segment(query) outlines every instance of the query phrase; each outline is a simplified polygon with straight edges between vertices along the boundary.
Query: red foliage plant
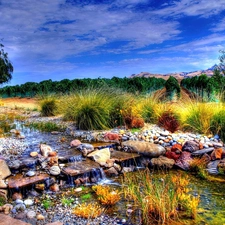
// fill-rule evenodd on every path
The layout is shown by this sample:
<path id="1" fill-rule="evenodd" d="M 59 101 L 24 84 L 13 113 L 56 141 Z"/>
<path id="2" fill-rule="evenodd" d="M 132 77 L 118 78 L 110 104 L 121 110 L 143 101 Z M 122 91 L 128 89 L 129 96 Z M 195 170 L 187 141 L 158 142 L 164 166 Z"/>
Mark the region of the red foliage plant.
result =
<path id="1" fill-rule="evenodd" d="M 128 129 L 135 128 L 140 128 L 144 127 L 144 120 L 142 118 L 132 117 L 134 118 L 130 117 L 126 117 L 125 120 L 125 125 L 126 125 Z"/>
<path id="2" fill-rule="evenodd" d="M 177 115 L 176 116 L 173 112 L 169 111 L 164 112 L 159 118 L 158 121 L 158 125 L 169 131 L 173 133 L 178 130 L 180 126 Z"/>

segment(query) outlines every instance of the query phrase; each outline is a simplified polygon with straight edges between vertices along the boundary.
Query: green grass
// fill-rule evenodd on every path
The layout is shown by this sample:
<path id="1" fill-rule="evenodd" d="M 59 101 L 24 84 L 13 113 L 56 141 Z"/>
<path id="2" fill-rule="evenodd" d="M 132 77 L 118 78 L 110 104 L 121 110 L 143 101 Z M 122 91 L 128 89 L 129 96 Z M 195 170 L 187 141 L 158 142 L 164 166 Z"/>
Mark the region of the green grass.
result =
<path id="1" fill-rule="evenodd" d="M 40 104 L 41 108 L 41 115 L 44 116 L 52 116 L 56 115 L 57 108 L 56 99 L 53 97 L 46 97 L 45 99 L 41 100 Z"/>
<path id="2" fill-rule="evenodd" d="M 50 122 L 33 122 L 29 123 L 26 123 L 26 126 L 29 126 L 31 128 L 42 131 L 43 132 L 61 131 L 62 131 L 66 128 L 65 127 L 57 125 L 56 123 Z"/>

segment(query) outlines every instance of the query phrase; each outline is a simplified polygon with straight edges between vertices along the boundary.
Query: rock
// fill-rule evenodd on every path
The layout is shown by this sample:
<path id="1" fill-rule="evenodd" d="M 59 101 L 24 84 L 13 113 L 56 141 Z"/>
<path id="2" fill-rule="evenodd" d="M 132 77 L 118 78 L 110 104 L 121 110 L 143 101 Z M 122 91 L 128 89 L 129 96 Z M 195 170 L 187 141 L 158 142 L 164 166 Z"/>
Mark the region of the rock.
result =
<path id="1" fill-rule="evenodd" d="M 9 216 L 2 214 L 0 214 L 0 225 L 13 225 L 11 224 L 16 225 L 32 225 L 29 223 L 27 223 L 20 220 L 15 219 Z"/>
<path id="2" fill-rule="evenodd" d="M 36 216 L 37 220 L 45 220 L 45 217 L 41 214 L 39 214 Z"/>
<path id="3" fill-rule="evenodd" d="M 222 157 L 223 149 L 222 148 L 218 148 L 214 150 L 211 154 L 211 158 L 212 160 L 221 159 Z"/>
<path id="4" fill-rule="evenodd" d="M 119 141 L 120 139 L 120 135 L 116 133 L 107 132 L 104 136 L 105 141 L 106 140 L 115 141 Z"/>
<path id="5" fill-rule="evenodd" d="M 192 162 L 191 153 L 189 152 L 183 151 L 181 154 L 181 155 L 177 161 L 176 161 L 175 165 L 184 170 L 188 170 L 190 166 L 191 160 Z"/>
<path id="6" fill-rule="evenodd" d="M 143 155 L 149 157 L 159 157 L 161 155 L 165 154 L 166 151 L 165 148 L 160 145 L 147 142 L 141 141 L 134 141 L 128 140 L 130 141 L 122 142 L 121 144 L 123 148 L 128 149 L 128 151 L 133 152 L 135 152 Z"/>
<path id="7" fill-rule="evenodd" d="M 52 223 L 48 223 L 45 225 L 63 225 L 63 223 L 59 221 L 56 221 Z"/>
<path id="8" fill-rule="evenodd" d="M 35 189 L 43 191 L 44 189 L 45 191 L 45 184 L 41 183 L 43 184 L 35 184 Z"/>
<path id="9" fill-rule="evenodd" d="M 9 204 L 6 204 L 2 206 L 2 210 L 4 211 L 4 214 L 8 215 L 11 211 L 13 209 L 13 205 Z"/>
<path id="10" fill-rule="evenodd" d="M 40 147 L 41 153 L 44 157 L 48 157 L 49 152 L 52 152 L 53 151 L 51 147 L 48 145 L 44 144 L 40 144 Z"/>
<path id="11" fill-rule="evenodd" d="M 18 212 L 20 213 L 16 214 L 14 218 L 17 219 L 22 220 L 26 218 L 26 212 Z"/>
<path id="12" fill-rule="evenodd" d="M 78 147 L 81 143 L 81 141 L 77 139 L 76 139 L 72 141 L 71 140 L 70 145 L 72 147 Z"/>
<path id="13" fill-rule="evenodd" d="M 33 200 L 31 199 L 26 199 L 25 201 L 24 199 L 24 203 L 26 206 L 30 206 L 34 204 Z"/>
<path id="14" fill-rule="evenodd" d="M 59 190 L 59 185 L 55 183 L 56 184 L 51 185 L 50 187 L 50 191 L 54 192 L 58 192 Z"/>
<path id="15" fill-rule="evenodd" d="M 14 208 L 15 211 L 16 209 L 16 212 L 21 211 L 25 211 L 26 209 L 26 208 L 25 204 L 21 203 L 22 204 L 17 204 Z"/>
<path id="16" fill-rule="evenodd" d="M 17 192 L 15 192 L 12 196 L 12 198 L 15 202 L 15 200 L 20 199 L 21 201 L 22 197 L 22 194 Z"/>
<path id="17" fill-rule="evenodd" d="M 174 144 L 171 148 L 172 153 L 173 152 L 176 152 L 177 153 L 182 151 L 182 145 L 180 144 Z"/>
<path id="18" fill-rule="evenodd" d="M 83 190 L 81 189 L 83 188 L 79 187 L 75 189 L 74 188 L 74 192 L 81 192 Z"/>
<path id="19" fill-rule="evenodd" d="M 214 149 L 212 146 L 211 148 L 201 149 L 203 150 L 198 150 L 192 153 L 191 155 L 196 156 L 203 155 L 203 154 L 212 152 Z"/>
<path id="20" fill-rule="evenodd" d="M 100 164 L 104 163 L 104 165 L 107 161 L 108 160 L 110 159 L 110 152 L 109 148 L 103 148 L 105 149 L 97 150 L 96 150 L 86 156 L 92 158 L 93 158 L 95 162 L 99 163 Z"/>
<path id="21" fill-rule="evenodd" d="M 61 170 L 60 170 L 59 166 L 52 166 L 49 170 L 49 172 L 50 174 L 55 176 L 60 174 Z"/>
<path id="22" fill-rule="evenodd" d="M 119 173 L 121 170 L 121 166 L 119 164 L 115 163 L 114 162 L 113 166 Z"/>
<path id="23" fill-rule="evenodd" d="M 122 173 L 126 173 L 131 172 L 135 169 L 132 167 L 123 167 L 122 171 L 120 172 Z"/>
<path id="24" fill-rule="evenodd" d="M 6 189 L 0 189 L 0 197 L 4 199 L 6 202 L 7 200 L 8 190 Z"/>
<path id="25" fill-rule="evenodd" d="M 53 135 L 57 135 L 61 133 L 58 131 L 52 131 L 51 134 Z"/>
<path id="26" fill-rule="evenodd" d="M 16 199 L 15 202 L 17 204 L 23 204 L 24 203 L 23 200 L 20 199 Z"/>
<path id="27" fill-rule="evenodd" d="M 32 151 L 34 152 L 30 152 L 30 156 L 33 157 L 37 157 L 38 156 L 38 152 Z"/>
<path id="28" fill-rule="evenodd" d="M 19 189 L 18 188 L 26 186 L 40 182 L 47 179 L 50 176 L 46 174 L 44 174 L 36 175 L 32 177 L 24 177 L 20 174 L 17 175 L 13 177 L 10 177 L 8 180 L 8 184 L 9 188 L 15 188 Z"/>
<path id="29" fill-rule="evenodd" d="M 0 177 L 1 179 L 5 179 L 7 177 L 11 175 L 11 171 L 10 171 L 8 166 L 6 162 L 4 161 L 6 160 L 0 159 Z"/>
<path id="30" fill-rule="evenodd" d="M 170 151 L 166 151 L 165 155 L 168 159 L 172 159 L 176 161 L 180 156 L 181 152 L 178 153 Z"/>
<path id="31" fill-rule="evenodd" d="M 110 177 L 117 176 L 119 174 L 117 170 L 113 167 L 110 168 L 106 170 L 105 169 L 105 174 Z"/>
<path id="32" fill-rule="evenodd" d="M 164 156 L 160 156 L 157 158 L 152 158 L 149 165 L 151 167 L 153 167 L 167 169 L 171 169 L 175 163 L 175 160 L 173 159 L 168 158 Z"/>
<path id="33" fill-rule="evenodd" d="M 32 210 L 28 211 L 26 215 L 28 219 L 32 219 L 36 217 L 36 212 Z"/>
<path id="34" fill-rule="evenodd" d="M 28 171 L 26 174 L 26 176 L 31 177 L 35 175 L 37 173 L 34 171 Z"/>
<path id="35" fill-rule="evenodd" d="M 213 175 L 218 174 L 218 169 L 217 171 L 218 165 L 220 162 L 220 160 L 214 160 L 216 161 L 212 161 L 208 163 L 207 168 L 208 173 Z"/>
<path id="36" fill-rule="evenodd" d="M 53 157 L 57 156 L 57 152 L 53 151 L 51 152 L 49 152 L 48 157 Z"/>
<path id="37" fill-rule="evenodd" d="M 186 141 L 183 146 L 182 149 L 183 151 L 190 152 L 191 153 L 196 151 L 200 149 L 199 142 L 195 141 Z"/>
<path id="38" fill-rule="evenodd" d="M 4 180 L 0 180 L 0 189 L 2 189 L 3 187 L 3 189 L 8 187 Z"/>
<path id="39" fill-rule="evenodd" d="M 53 157 L 49 157 L 48 160 L 48 164 L 51 168 L 53 166 L 58 166 L 58 156 L 51 156 Z"/>

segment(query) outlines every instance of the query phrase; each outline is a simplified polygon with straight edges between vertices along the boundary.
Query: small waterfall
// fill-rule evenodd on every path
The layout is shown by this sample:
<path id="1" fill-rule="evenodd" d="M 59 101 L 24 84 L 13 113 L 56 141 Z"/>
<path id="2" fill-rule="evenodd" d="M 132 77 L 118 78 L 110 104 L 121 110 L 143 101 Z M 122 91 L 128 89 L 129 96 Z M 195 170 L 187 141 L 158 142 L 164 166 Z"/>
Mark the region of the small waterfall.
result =
<path id="1" fill-rule="evenodd" d="M 75 156 L 71 156 L 68 160 L 69 163 L 76 162 L 78 162 L 84 160 L 84 157 L 81 155 L 73 155 Z"/>

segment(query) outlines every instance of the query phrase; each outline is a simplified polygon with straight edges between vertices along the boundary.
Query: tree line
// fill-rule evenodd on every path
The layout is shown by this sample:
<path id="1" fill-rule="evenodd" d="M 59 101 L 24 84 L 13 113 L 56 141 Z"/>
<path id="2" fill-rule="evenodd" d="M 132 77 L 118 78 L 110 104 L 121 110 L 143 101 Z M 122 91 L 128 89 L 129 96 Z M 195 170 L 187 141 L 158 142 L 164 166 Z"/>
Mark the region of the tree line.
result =
<path id="1" fill-rule="evenodd" d="M 64 79 L 60 81 L 52 81 L 51 79 L 42 81 L 38 83 L 34 82 L 27 82 L 23 84 L 19 85 L 11 86 L 6 86 L 0 89 L 0 95 L 3 97 L 33 97 L 37 95 L 50 94 L 54 93 L 55 94 L 67 94 L 72 93 L 75 91 L 84 90 L 90 88 L 98 89 L 99 88 L 117 88 L 128 92 L 140 94 L 145 93 L 150 93 L 164 87 L 166 81 L 161 78 L 150 77 L 152 78 L 139 77 L 129 78 L 122 78 L 114 77 L 110 79 L 104 78 L 99 78 L 93 79 L 89 78 L 68 80 L 70 79 Z"/>

